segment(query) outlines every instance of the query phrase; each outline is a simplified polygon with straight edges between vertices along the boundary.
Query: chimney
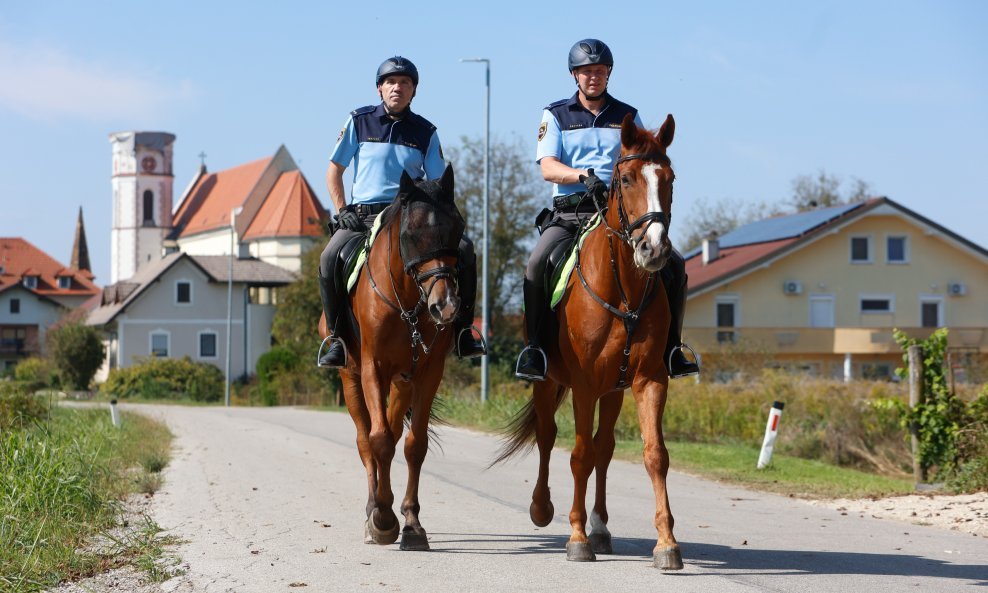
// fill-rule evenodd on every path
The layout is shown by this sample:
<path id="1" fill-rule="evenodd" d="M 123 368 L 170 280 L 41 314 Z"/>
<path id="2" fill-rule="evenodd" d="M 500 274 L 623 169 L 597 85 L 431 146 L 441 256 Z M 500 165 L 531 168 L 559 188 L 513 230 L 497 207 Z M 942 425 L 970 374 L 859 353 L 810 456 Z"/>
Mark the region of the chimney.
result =
<path id="1" fill-rule="evenodd" d="M 712 235 L 712 236 L 703 240 L 702 245 L 702 262 L 704 266 L 716 260 L 720 257 L 719 250 L 720 249 L 719 240 L 716 235 Z"/>

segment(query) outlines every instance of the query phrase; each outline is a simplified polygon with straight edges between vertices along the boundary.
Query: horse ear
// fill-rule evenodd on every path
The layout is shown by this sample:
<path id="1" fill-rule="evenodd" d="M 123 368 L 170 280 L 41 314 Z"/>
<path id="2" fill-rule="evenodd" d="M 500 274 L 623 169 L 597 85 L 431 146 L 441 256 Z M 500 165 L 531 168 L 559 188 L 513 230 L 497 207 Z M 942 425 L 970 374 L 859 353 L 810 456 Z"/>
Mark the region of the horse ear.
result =
<path id="1" fill-rule="evenodd" d="M 663 148 L 667 148 L 672 143 L 675 133 L 675 121 L 672 114 L 668 114 L 665 121 L 656 135 L 656 138 Z"/>
<path id="2" fill-rule="evenodd" d="M 413 179 L 408 175 L 407 171 L 403 170 L 400 178 L 398 195 L 402 197 L 403 200 L 415 190 L 415 184 Z"/>
<path id="3" fill-rule="evenodd" d="M 440 187 L 443 193 L 447 198 L 448 200 L 452 202 L 454 198 L 454 176 L 452 164 L 447 163 L 440 180 Z"/>
<path id="4" fill-rule="evenodd" d="M 629 148 L 638 145 L 638 137 L 639 131 L 637 126 L 635 123 L 633 114 L 626 114 L 622 122 L 621 131 L 621 142 L 624 147 Z"/>

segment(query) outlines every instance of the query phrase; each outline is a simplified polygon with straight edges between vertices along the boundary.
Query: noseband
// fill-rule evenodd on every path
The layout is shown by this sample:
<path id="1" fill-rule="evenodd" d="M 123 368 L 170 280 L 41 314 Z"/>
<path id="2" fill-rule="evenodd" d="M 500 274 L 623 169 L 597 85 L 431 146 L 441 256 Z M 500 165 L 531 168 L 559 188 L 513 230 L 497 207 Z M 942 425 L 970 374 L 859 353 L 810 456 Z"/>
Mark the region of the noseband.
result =
<path id="1" fill-rule="evenodd" d="M 618 214 L 621 227 L 619 231 L 607 226 L 611 231 L 634 249 L 644 238 L 650 225 L 655 222 L 662 223 L 668 230 L 671 220 L 671 213 L 652 211 L 646 213 L 633 222 L 629 222 L 629 218 L 625 209 L 620 180 L 620 164 L 633 160 L 640 160 L 657 161 L 661 155 L 650 153 L 636 153 L 620 157 L 615 163 L 611 181 L 611 193 L 617 195 Z M 641 231 L 636 237 L 634 231 L 641 227 Z"/>

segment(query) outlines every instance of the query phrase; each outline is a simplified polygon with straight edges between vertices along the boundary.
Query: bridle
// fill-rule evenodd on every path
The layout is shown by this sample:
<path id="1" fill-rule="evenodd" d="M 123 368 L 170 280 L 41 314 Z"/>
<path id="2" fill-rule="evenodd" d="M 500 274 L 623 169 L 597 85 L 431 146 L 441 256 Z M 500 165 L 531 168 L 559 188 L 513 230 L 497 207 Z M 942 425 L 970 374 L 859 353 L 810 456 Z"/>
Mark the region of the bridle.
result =
<path id="1" fill-rule="evenodd" d="M 622 389 L 627 387 L 627 372 L 630 358 L 632 338 L 640 319 L 640 315 L 655 296 L 658 283 L 656 271 L 648 274 L 641 300 L 637 307 L 633 310 L 621 284 L 617 266 L 615 251 L 611 236 L 616 236 L 628 245 L 634 251 L 647 232 L 648 226 L 655 222 L 661 223 L 668 229 L 671 218 L 670 213 L 651 211 L 646 213 L 633 222 L 629 222 L 629 218 L 625 209 L 620 180 L 620 165 L 625 162 L 638 159 L 643 160 L 656 161 L 665 156 L 655 153 L 635 153 L 620 157 L 615 163 L 611 182 L 610 193 L 612 197 L 616 196 L 617 208 L 620 225 L 619 229 L 610 226 L 605 217 L 607 205 L 602 205 L 594 199 L 599 219 L 608 231 L 608 245 L 613 276 L 621 302 L 618 308 L 612 305 L 599 296 L 590 286 L 583 274 L 580 259 L 581 248 L 579 238 L 577 239 L 575 269 L 583 287 L 594 300 L 606 310 L 621 319 L 626 331 L 626 340 L 616 388 Z M 635 237 L 634 231 L 641 227 L 641 233 Z"/>

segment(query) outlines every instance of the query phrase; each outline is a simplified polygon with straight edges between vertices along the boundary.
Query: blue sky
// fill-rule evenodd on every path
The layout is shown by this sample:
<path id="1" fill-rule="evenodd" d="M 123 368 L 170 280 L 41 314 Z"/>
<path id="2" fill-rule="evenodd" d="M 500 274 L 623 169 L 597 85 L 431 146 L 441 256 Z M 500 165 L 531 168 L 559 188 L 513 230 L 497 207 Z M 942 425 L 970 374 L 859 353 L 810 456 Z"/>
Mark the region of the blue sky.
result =
<path id="1" fill-rule="evenodd" d="M 413 108 L 437 124 L 446 145 L 483 133 L 483 66 L 458 62 L 462 57 L 488 57 L 492 63 L 492 133 L 505 139 L 516 133 L 534 146 L 542 106 L 574 91 L 565 66 L 568 49 L 578 38 L 599 37 L 611 45 L 617 62 L 609 88 L 615 96 L 638 107 L 647 126 L 657 126 L 668 112 L 677 118 L 677 135 L 670 152 L 677 170 L 676 217 L 683 221 L 693 200 L 777 201 L 789 197 L 793 178 L 824 170 L 850 183 L 852 177 L 867 181 L 876 194 L 885 195 L 983 246 L 988 246 L 988 196 L 983 179 L 988 148 L 988 2 L 681 2 L 563 3 L 552 9 L 529 2 L 506 0 L 494 3 L 186 2 L 5 2 L 0 13 L 0 236 L 22 236 L 67 264 L 78 206 L 83 205 L 94 272 L 99 283 L 108 283 L 111 213 L 109 132 L 125 130 L 169 131 L 175 134 L 175 192 L 179 195 L 197 169 L 201 150 L 213 172 L 271 155 L 285 143 L 325 205 L 329 202 L 324 180 L 328 153 L 349 110 L 375 102 L 374 73 L 382 59 L 397 53 L 415 61 L 422 79 Z"/>

